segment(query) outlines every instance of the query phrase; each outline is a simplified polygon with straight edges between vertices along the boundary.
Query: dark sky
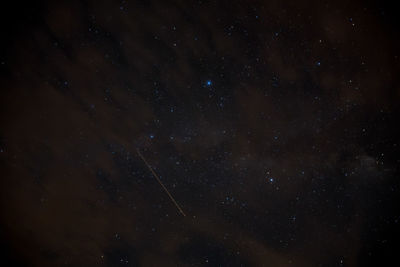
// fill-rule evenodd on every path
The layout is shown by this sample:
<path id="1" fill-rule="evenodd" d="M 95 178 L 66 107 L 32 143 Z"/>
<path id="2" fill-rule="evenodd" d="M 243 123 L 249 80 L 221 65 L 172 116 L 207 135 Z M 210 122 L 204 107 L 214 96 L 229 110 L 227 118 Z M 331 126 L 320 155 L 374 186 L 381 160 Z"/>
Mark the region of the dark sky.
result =
<path id="1" fill-rule="evenodd" d="M 11 266 L 346 266 L 371 266 L 400 265 L 396 248 L 400 235 L 399 129 L 400 80 L 398 21 L 394 7 L 387 2 L 359 1 L 94 1 L 48 1 L 6 4 L 1 9 L 2 41 L 0 55 L 0 232 L 1 258 Z M 183 217 L 137 153 L 138 148 L 187 215 Z"/>

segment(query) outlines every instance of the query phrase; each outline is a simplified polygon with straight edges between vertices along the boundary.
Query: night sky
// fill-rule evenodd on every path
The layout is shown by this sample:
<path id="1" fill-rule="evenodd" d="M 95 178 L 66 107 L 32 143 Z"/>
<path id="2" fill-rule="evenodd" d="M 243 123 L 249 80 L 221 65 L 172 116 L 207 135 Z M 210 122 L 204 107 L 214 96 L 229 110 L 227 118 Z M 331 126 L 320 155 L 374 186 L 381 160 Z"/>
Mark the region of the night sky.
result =
<path id="1" fill-rule="evenodd" d="M 38 1 L 9 3 L 1 6 L 0 89 L 0 263 L 6 266 L 185 266 L 390 266 L 400 266 L 397 245 L 400 235 L 400 147 L 399 136 L 400 92 L 399 23 L 395 6 L 385 1 L 284 1 L 280 0 L 162 1 Z M 181 214 L 151 171 L 153 170 L 187 216 Z"/>

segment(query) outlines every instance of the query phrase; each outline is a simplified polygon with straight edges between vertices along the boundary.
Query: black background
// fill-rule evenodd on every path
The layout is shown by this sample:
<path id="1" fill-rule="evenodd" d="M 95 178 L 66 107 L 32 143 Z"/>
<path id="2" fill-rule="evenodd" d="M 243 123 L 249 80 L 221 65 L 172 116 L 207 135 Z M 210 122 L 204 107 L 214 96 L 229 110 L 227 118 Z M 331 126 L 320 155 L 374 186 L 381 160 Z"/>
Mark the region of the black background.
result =
<path id="1" fill-rule="evenodd" d="M 1 204 L 0 226 L 2 260 L 10 266 L 287 266 L 398 266 L 397 243 L 399 236 L 399 148 L 398 139 L 399 91 L 398 18 L 395 4 L 388 1 L 169 1 L 49 1 L 5 2 L 1 9 L 1 124 L 0 128 Z M 188 215 L 182 217 L 135 152 L 138 147 Z"/>

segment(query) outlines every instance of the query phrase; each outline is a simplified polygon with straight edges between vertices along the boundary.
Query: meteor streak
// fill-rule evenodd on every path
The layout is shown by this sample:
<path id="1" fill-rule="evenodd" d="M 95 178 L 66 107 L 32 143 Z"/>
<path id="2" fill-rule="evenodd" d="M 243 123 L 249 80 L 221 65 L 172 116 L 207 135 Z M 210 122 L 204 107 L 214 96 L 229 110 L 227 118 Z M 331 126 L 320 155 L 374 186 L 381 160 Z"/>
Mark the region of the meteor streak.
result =
<path id="1" fill-rule="evenodd" d="M 186 216 L 186 215 L 183 211 L 179 205 L 175 200 L 168 190 L 163 184 L 156 173 L 155 172 L 148 163 L 144 157 L 141 153 L 137 147 L 137 152 L 140 157 L 144 162 L 158 182 L 162 187 L 168 195 L 169 197 L 175 205 L 180 213 L 184 216 Z"/>

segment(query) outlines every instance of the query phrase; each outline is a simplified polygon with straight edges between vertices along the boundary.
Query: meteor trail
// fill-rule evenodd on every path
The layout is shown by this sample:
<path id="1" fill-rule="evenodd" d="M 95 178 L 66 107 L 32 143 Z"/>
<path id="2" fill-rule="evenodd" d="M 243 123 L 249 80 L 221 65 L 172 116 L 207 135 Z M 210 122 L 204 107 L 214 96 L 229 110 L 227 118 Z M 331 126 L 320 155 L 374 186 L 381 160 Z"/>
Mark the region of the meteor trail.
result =
<path id="1" fill-rule="evenodd" d="M 155 172 L 148 163 L 144 157 L 141 153 L 137 147 L 137 152 L 140 157 L 144 162 L 158 182 L 162 187 L 168 195 L 169 197 L 175 205 L 180 213 L 184 216 L 186 216 L 186 215 L 183 211 L 179 205 L 175 200 L 168 190 L 163 184 L 156 173 Z"/>

